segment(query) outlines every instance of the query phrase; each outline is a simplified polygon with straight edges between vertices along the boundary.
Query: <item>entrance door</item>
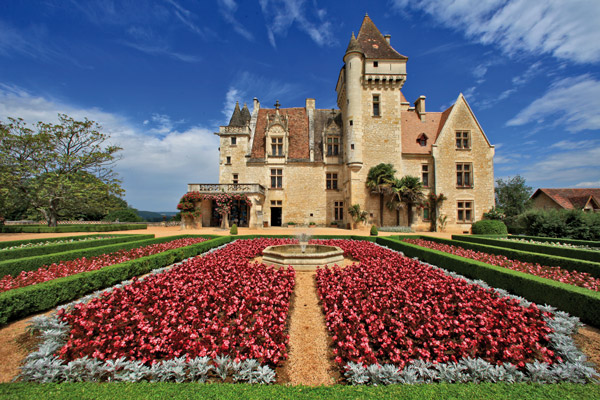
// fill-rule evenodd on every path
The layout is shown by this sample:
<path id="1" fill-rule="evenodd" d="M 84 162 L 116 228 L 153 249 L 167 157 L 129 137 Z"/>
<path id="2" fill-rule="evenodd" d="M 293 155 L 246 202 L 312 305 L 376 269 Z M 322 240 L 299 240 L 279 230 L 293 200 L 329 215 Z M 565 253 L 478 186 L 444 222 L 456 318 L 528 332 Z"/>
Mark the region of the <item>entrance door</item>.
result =
<path id="1" fill-rule="evenodd" d="M 280 207 L 272 207 L 270 208 L 271 212 L 271 226 L 282 226 L 282 208 Z"/>

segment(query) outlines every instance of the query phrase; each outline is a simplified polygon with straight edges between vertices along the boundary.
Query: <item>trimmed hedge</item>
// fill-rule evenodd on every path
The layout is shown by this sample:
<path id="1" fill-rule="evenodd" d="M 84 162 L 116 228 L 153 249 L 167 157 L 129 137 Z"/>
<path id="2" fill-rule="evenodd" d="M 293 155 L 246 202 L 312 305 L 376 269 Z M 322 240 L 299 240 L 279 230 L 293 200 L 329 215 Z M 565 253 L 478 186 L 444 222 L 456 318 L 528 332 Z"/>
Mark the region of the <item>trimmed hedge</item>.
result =
<path id="1" fill-rule="evenodd" d="M 455 240 L 424 236 L 419 236 L 418 238 L 444 244 L 458 246 L 471 250 L 485 252 L 490 254 L 506 256 L 511 259 L 548 266 L 557 266 L 570 271 L 586 272 L 595 277 L 600 278 L 600 263 L 583 260 L 561 257 L 539 253 L 528 252 L 519 250 L 482 244 L 478 243 Z M 411 237 L 406 237 L 400 237 L 399 241 Z"/>
<path id="2" fill-rule="evenodd" d="M 112 400 L 116 398 L 123 399 L 221 399 L 226 400 L 251 399 L 332 399 L 402 399 L 407 400 L 440 399 L 541 400 L 560 399 L 597 400 L 600 396 L 600 385 L 558 384 L 537 384 L 527 383 L 509 384 L 505 383 L 433 384 L 377 386 L 357 386 L 341 385 L 310 387 L 304 386 L 235 384 L 227 383 L 209 384 L 187 383 L 103 383 L 87 382 L 81 383 L 39 384 L 27 383 L 8 383 L 0 384 L 0 397 L 7 400 L 34 399 L 44 400 L 69 399 L 75 400 L 84 399 Z"/>
<path id="3" fill-rule="evenodd" d="M 78 225 L 60 225 L 56 227 L 51 227 L 44 225 L 4 225 L 2 231 L 4 233 L 49 233 L 72 232 L 102 232 L 113 231 L 132 230 L 147 229 L 147 224 L 80 224 Z"/>
<path id="4" fill-rule="evenodd" d="M 472 224 L 472 234 L 506 234 L 508 233 L 506 225 L 502 221 L 498 220 L 481 220 Z"/>
<path id="5" fill-rule="evenodd" d="M 564 238 L 554 238 L 534 236 L 516 235 L 511 235 L 507 237 L 510 239 L 522 239 L 538 241 L 543 242 L 558 242 L 560 243 L 581 246 L 600 247 L 600 241 L 596 241 L 580 240 Z"/>
<path id="6" fill-rule="evenodd" d="M 13 289 L 6 292 L 0 293 L 0 325 L 16 319 L 49 309 L 66 302 L 72 301 L 92 292 L 106 288 L 133 277 L 145 274 L 155 269 L 167 266 L 184 259 L 198 255 L 212 248 L 230 242 L 231 237 L 219 237 L 208 241 L 148 256 L 118 264 L 111 265 L 103 268 L 20 288 Z M 173 240 L 178 237 L 167 237 L 165 241 Z M 192 235 L 184 235 L 190 238 Z"/>
<path id="7" fill-rule="evenodd" d="M 577 249 L 541 244 L 524 243 L 524 242 L 497 239 L 489 237 L 485 237 L 462 235 L 452 235 L 452 239 L 464 242 L 471 242 L 478 243 L 500 247 L 504 247 L 535 253 L 549 254 L 561 257 L 585 260 L 595 262 L 600 262 L 600 252 L 591 250 Z"/>
<path id="8" fill-rule="evenodd" d="M 549 304 L 578 317 L 584 322 L 600 328 L 600 292 L 596 292 L 575 286 L 496 266 L 435 250 L 422 247 L 394 239 L 379 237 L 376 242 L 398 251 L 403 252 L 406 256 L 415 257 L 432 264 L 458 273 L 472 279 L 481 279 L 493 287 L 505 289 L 512 293 L 526 298 L 531 301 L 541 304 Z"/>
<path id="9" fill-rule="evenodd" d="M 145 239 L 91 248 L 74 250 L 37 256 L 21 258 L 14 260 L 6 260 L 0 262 L 0 277 L 7 275 L 16 276 L 23 271 L 31 271 L 43 266 L 84 257 L 93 257 L 122 250 L 128 250 L 152 244 L 162 243 L 177 239 L 189 237 L 215 237 L 210 235 L 179 235 L 152 239 Z"/>
<path id="10" fill-rule="evenodd" d="M 100 238 L 96 240 L 82 240 L 73 242 L 65 243 L 50 244 L 37 247 L 12 249 L 10 250 L 0 251 L 0 261 L 7 260 L 38 256 L 42 255 L 96 247 L 113 244 L 122 243 L 146 239 L 152 239 L 156 236 L 153 234 L 142 234 L 130 235 L 120 235 L 116 237 L 108 238 Z M 93 237 L 94 235 L 86 236 L 87 237 Z"/>
<path id="11" fill-rule="evenodd" d="M 18 246 L 23 244 L 32 243 L 52 242 L 64 240 L 78 239 L 94 237 L 104 237 L 113 236 L 115 235 L 103 234 L 91 234 L 89 235 L 70 236 L 60 237 L 45 238 L 22 240 L 0 241 L 0 249 L 8 247 Z M 125 234 L 127 235 L 131 235 L 131 234 Z M 120 234 L 121 235 L 126 235 L 124 234 Z"/>

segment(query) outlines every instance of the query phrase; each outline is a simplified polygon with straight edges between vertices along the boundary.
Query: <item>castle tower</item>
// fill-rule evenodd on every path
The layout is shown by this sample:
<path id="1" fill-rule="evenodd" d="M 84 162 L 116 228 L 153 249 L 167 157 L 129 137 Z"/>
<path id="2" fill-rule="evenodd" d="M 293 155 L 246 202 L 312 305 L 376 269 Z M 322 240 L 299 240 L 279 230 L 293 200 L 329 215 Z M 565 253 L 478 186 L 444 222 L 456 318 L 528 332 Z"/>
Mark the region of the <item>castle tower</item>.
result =
<path id="1" fill-rule="evenodd" d="M 370 168 L 382 162 L 394 165 L 399 174 L 402 175 L 401 111 L 407 109 L 407 102 L 400 90 L 406 79 L 406 66 L 407 58 L 392 48 L 390 43 L 391 37 L 382 35 L 368 15 L 365 15 L 358 36 L 353 34 L 343 59 L 344 63 L 336 86 L 338 106 L 342 112 L 344 135 L 344 160 L 348 170 L 346 190 L 346 197 L 349 204 L 360 204 L 363 209 L 378 209 L 376 205 L 367 204 L 373 200 L 365 186 L 366 177 Z"/>

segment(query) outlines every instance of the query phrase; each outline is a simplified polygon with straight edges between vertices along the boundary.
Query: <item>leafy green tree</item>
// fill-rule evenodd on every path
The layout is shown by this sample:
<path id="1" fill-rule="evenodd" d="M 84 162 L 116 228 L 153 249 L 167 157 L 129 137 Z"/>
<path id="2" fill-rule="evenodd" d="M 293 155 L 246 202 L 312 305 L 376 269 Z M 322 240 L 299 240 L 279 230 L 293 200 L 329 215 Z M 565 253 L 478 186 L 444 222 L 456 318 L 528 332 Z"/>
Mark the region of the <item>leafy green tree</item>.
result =
<path id="1" fill-rule="evenodd" d="M 101 128 L 98 124 L 90 120 L 78 121 L 64 114 L 58 114 L 59 124 L 38 122 L 34 131 L 26 126 L 22 119 L 9 119 L 9 123 L 2 124 L 0 150 L 3 155 L 0 159 L 0 182 L 3 186 L 10 183 L 11 196 L 24 199 L 30 207 L 40 213 L 50 226 L 56 226 L 59 216 L 85 213 L 97 207 L 98 203 L 111 197 L 121 195 L 123 190 L 112 168 L 116 159 L 115 154 L 122 148 L 112 145 L 105 145 L 108 136 L 100 132 Z M 1 204 L 3 215 L 13 207 L 10 199 Z"/>
<path id="2" fill-rule="evenodd" d="M 413 208 L 415 205 L 419 205 L 423 203 L 425 199 L 422 183 L 419 178 L 408 175 L 399 179 L 395 179 L 392 183 L 391 189 L 394 196 L 399 202 L 405 204 L 407 209 L 407 219 L 409 228 L 412 224 L 413 220 Z"/>
<path id="3" fill-rule="evenodd" d="M 392 164 L 380 163 L 370 169 L 367 176 L 366 185 L 374 194 L 378 194 L 380 199 L 380 226 L 383 226 L 383 219 L 384 199 L 387 194 L 390 194 L 391 188 L 395 178 L 394 176 L 396 171 Z"/>
<path id="4" fill-rule="evenodd" d="M 106 221 L 115 222 L 115 221 L 122 222 L 141 222 L 144 220 L 137 214 L 137 210 L 133 208 L 126 208 L 124 209 L 120 209 L 112 211 L 104 218 Z"/>
<path id="5" fill-rule="evenodd" d="M 508 219 L 513 218 L 530 208 L 530 198 L 533 192 L 532 188 L 526 185 L 525 179 L 519 175 L 512 177 L 505 180 L 497 178 L 495 191 L 497 212 L 503 212 Z"/>

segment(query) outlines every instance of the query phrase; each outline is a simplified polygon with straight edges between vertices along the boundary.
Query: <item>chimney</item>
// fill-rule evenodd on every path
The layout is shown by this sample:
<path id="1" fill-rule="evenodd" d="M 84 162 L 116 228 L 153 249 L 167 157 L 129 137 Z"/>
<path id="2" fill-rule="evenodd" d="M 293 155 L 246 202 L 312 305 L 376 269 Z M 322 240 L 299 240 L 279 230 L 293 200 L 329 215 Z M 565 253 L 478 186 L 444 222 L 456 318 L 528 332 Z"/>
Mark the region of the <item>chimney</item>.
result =
<path id="1" fill-rule="evenodd" d="M 385 36 L 384 34 L 384 37 L 387 43 L 390 44 L 391 40 L 391 36 L 390 34 L 386 34 Z"/>
<path id="2" fill-rule="evenodd" d="M 255 97 L 254 96 L 253 103 L 253 109 L 252 113 L 254 114 L 254 112 L 259 110 L 260 108 L 260 104 L 259 100 Z"/>
<path id="3" fill-rule="evenodd" d="M 309 98 L 307 98 L 305 107 L 307 111 L 312 109 L 313 111 L 315 108 L 315 99 Z"/>
<path id="4" fill-rule="evenodd" d="M 415 109 L 419 116 L 422 122 L 425 122 L 426 111 L 425 110 L 425 101 L 426 97 L 422 94 L 415 102 Z"/>

